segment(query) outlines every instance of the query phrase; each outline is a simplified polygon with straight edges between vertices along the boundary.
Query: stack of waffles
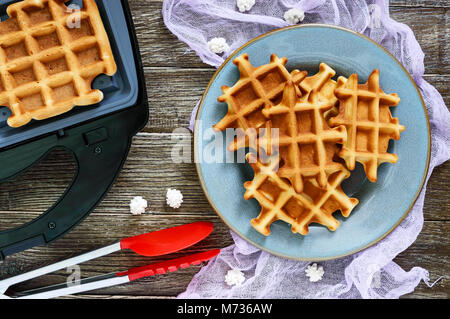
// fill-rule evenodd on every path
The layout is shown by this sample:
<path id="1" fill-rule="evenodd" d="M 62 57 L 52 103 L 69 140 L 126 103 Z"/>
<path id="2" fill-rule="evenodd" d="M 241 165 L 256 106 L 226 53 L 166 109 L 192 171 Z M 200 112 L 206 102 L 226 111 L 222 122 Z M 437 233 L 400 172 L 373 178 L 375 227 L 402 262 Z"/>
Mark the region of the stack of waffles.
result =
<path id="1" fill-rule="evenodd" d="M 27 124 L 31 119 L 41 120 L 67 112 L 77 105 L 88 105 L 100 102 L 103 98 L 102 92 L 91 88 L 92 79 L 102 73 L 112 76 L 116 71 L 116 66 L 108 38 L 101 19 L 95 0 L 83 0 L 83 8 L 78 10 L 65 5 L 66 0 L 26 0 L 9 5 L 7 9 L 8 19 L 0 23 L 0 105 L 8 107 L 12 113 L 8 120 L 8 126 L 17 127 Z"/>
<path id="2" fill-rule="evenodd" d="M 245 157 L 255 172 L 254 179 L 243 184 L 246 190 L 244 196 L 247 200 L 253 198 L 259 202 L 261 209 L 259 216 L 251 220 L 252 227 L 264 235 L 270 235 L 270 225 L 279 219 L 291 225 L 292 232 L 308 235 L 310 223 L 318 223 L 333 231 L 339 227 L 339 222 L 332 214 L 338 211 L 347 218 L 359 201 L 355 198 L 349 198 L 341 188 L 342 181 L 350 176 L 350 170 L 354 170 L 356 161 L 362 163 L 368 179 L 373 182 L 377 182 L 377 167 L 384 162 L 396 163 L 398 156 L 387 152 L 389 139 L 399 139 L 401 131 L 405 129 L 391 114 L 389 107 L 399 104 L 398 94 L 385 94 L 379 86 L 379 70 L 374 70 L 365 84 L 359 84 L 357 74 L 352 74 L 348 79 L 341 76 L 335 82 L 335 71 L 325 63 L 321 63 L 316 74 L 308 77 L 306 71 L 294 70 L 290 72 L 285 67 L 287 59 L 272 55 L 268 64 L 257 67 L 252 66 L 246 53 L 233 60 L 240 72 L 240 78 L 232 87 L 222 86 L 223 93 L 217 101 L 227 103 L 228 111 L 224 118 L 213 127 L 217 132 L 230 128 L 237 128 L 241 132 L 228 146 L 229 152 L 248 146 L 250 151 Z"/>

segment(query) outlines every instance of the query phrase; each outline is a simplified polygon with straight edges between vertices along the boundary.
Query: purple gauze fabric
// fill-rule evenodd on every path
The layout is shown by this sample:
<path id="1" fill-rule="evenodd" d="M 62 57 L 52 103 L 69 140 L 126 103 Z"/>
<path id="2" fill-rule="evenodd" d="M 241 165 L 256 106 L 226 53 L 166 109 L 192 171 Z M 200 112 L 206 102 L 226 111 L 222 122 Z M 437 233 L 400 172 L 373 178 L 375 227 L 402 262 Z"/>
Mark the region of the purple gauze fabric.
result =
<path id="1" fill-rule="evenodd" d="M 440 94 L 422 78 L 424 71 L 424 55 L 410 28 L 389 18 L 389 4 L 382 0 L 365 1 L 323 0 L 297 1 L 291 0 L 257 1 L 250 11 L 242 13 L 237 10 L 236 0 L 165 0 L 162 12 L 166 26 L 182 41 L 189 45 L 205 63 L 218 67 L 231 53 L 249 40 L 268 31 L 289 25 L 282 17 L 286 11 L 292 8 L 301 8 L 306 14 L 302 23 L 323 23 L 341 26 L 365 34 L 386 48 L 406 67 L 420 89 L 428 110 L 432 135 L 432 152 L 427 181 L 434 168 L 450 158 L 450 114 Z M 397 228 L 384 239 L 375 245 L 356 254 L 339 259 L 320 263 L 326 272 L 320 282 L 310 282 L 304 271 L 310 263 L 283 259 L 257 249 L 231 231 L 235 244 L 226 248 L 213 260 L 196 274 L 185 292 L 180 294 L 178 298 L 396 298 L 412 291 L 422 279 L 429 285 L 428 272 L 417 266 L 406 272 L 392 260 L 415 241 L 423 225 L 423 205 L 426 187 L 425 185 L 412 210 Z M 221 56 L 209 51 L 207 42 L 214 37 L 224 37 L 231 48 Z M 230 287 L 223 280 L 229 269 L 240 269 L 247 279 L 241 285 Z M 191 129 L 196 112 L 195 108 L 191 120 Z"/>

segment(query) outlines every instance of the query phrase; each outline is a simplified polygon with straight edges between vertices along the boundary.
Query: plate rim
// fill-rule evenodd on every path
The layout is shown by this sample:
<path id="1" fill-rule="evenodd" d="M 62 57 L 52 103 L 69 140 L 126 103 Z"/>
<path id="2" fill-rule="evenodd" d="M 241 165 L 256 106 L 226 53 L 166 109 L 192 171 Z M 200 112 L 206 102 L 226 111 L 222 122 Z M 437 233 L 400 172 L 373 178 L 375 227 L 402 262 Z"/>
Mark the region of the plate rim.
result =
<path id="1" fill-rule="evenodd" d="M 431 132 L 428 113 L 425 103 L 418 87 L 410 74 L 398 59 L 385 48 L 370 38 L 358 32 L 339 26 L 324 24 L 309 23 L 309 24 L 294 25 L 275 29 L 260 35 L 250 40 L 235 50 L 217 69 L 206 87 L 199 102 L 194 124 L 193 134 L 194 154 L 195 159 L 198 149 L 196 141 L 198 133 L 198 118 L 204 105 L 204 100 L 217 76 L 229 61 L 235 57 L 238 52 L 256 41 L 272 34 L 291 29 L 316 27 L 336 29 L 351 33 L 371 42 L 380 48 L 390 56 L 400 67 L 406 74 L 416 90 L 419 96 L 425 115 L 427 127 L 428 140 L 427 159 L 425 169 L 418 189 L 410 205 L 396 224 L 395 224 L 377 239 L 359 248 L 340 255 L 319 258 L 297 257 L 289 256 L 265 247 L 249 239 L 241 232 L 235 229 L 221 214 L 211 199 L 206 187 L 199 162 L 195 162 L 195 165 L 200 184 L 209 203 L 217 215 L 227 226 L 230 229 L 247 242 L 256 247 L 273 255 L 283 258 L 300 261 L 322 261 L 338 259 L 344 257 L 360 252 L 378 243 L 393 231 L 405 218 L 409 213 L 416 202 L 423 188 L 429 170 L 431 151 Z"/>

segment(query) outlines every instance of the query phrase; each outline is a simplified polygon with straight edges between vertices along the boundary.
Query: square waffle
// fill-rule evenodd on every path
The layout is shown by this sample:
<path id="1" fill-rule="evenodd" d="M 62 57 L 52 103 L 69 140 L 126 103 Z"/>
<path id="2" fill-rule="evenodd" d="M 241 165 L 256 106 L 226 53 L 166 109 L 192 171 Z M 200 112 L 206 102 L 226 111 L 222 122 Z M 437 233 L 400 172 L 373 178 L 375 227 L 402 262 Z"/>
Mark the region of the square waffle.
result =
<path id="1" fill-rule="evenodd" d="M 254 179 L 243 184 L 246 190 L 244 196 L 246 200 L 254 198 L 259 202 L 261 209 L 259 216 L 251 221 L 252 226 L 258 231 L 267 237 L 270 233 L 270 225 L 277 220 L 282 220 L 291 225 L 292 232 L 307 235 L 309 231 L 308 226 L 312 223 L 322 224 L 332 231 L 336 230 L 339 226 L 339 222 L 332 215 L 335 211 L 340 210 L 343 216 L 347 218 L 359 201 L 355 198 L 349 198 L 343 191 L 340 185 L 343 180 L 350 176 L 350 172 L 343 167 L 339 170 L 328 176 L 325 189 L 320 188 L 315 180 L 308 180 L 305 184 L 303 192 L 299 193 L 295 191 L 291 184 L 282 178 L 276 173 L 279 162 L 278 156 L 273 156 L 263 162 L 259 160 L 255 154 L 248 152 L 247 159 L 255 173 Z"/>
<path id="2" fill-rule="evenodd" d="M 41 120 L 67 112 L 77 105 L 88 105 L 100 102 L 103 98 L 103 92 L 91 88 L 92 81 L 100 74 L 113 75 L 117 69 L 106 32 L 103 25 L 95 0 L 83 0 L 83 8 L 76 10 L 69 8 L 64 4 L 68 0 L 25 0 L 10 5 L 6 10 L 10 18 L 0 24 L 0 105 L 8 107 L 13 114 L 7 119 L 10 127 L 19 127 L 26 124 L 32 119 Z"/>
<path id="3" fill-rule="evenodd" d="M 299 85 L 302 95 L 300 99 L 302 101 L 308 100 L 309 96 L 313 90 L 318 92 L 319 100 L 323 100 L 334 105 L 331 109 L 324 113 L 325 118 L 328 119 L 329 117 L 337 115 L 338 111 L 337 104 L 338 106 L 338 100 L 334 92 L 338 84 L 346 81 L 346 78 L 342 76 L 339 77 L 337 82 L 332 79 L 336 73 L 334 69 L 333 69 L 325 63 L 320 63 L 319 67 L 319 71 L 315 74 L 311 76 L 306 77 Z"/>
<path id="4" fill-rule="evenodd" d="M 398 140 L 400 137 L 400 132 L 404 131 L 405 126 L 399 124 L 398 118 L 393 118 L 389 108 L 398 104 L 400 99 L 396 93 L 388 94 L 384 93 L 380 87 L 379 80 L 379 70 L 374 70 L 369 77 L 367 83 L 363 84 L 358 84 L 358 78 L 357 74 L 352 74 L 347 81 L 339 84 L 335 92 L 340 102 L 339 113 L 336 117 L 332 117 L 329 121 L 331 126 L 339 126 L 344 125 L 347 130 L 348 137 L 338 155 L 345 160 L 348 169 L 353 170 L 357 161 L 363 164 L 366 175 L 369 180 L 373 182 L 377 182 L 377 169 L 380 164 L 384 162 L 396 163 L 398 159 L 397 155 L 389 153 L 387 151 L 390 139 Z"/>
<path id="5" fill-rule="evenodd" d="M 240 74 L 240 78 L 233 87 L 222 86 L 223 95 L 218 98 L 218 102 L 226 102 L 228 106 L 228 112 L 220 122 L 213 126 L 214 130 L 221 131 L 227 128 L 239 128 L 245 133 L 251 133 L 253 129 L 258 129 L 264 126 L 267 120 L 261 110 L 279 102 L 284 86 L 287 81 L 291 81 L 297 84 L 303 80 L 308 74 L 304 71 L 293 70 L 290 74 L 285 67 L 287 61 L 286 57 L 280 58 L 276 54 L 271 54 L 270 63 L 255 68 L 249 61 L 249 56 L 245 53 L 233 60 L 233 63 L 238 66 Z M 234 151 L 242 147 L 248 146 L 248 140 L 256 136 L 244 136 L 244 138 L 239 138 L 239 131 L 237 141 L 229 143 L 228 150 Z"/>
<path id="6" fill-rule="evenodd" d="M 320 63 L 319 67 L 319 71 L 315 74 L 311 76 L 306 77 L 299 85 L 302 95 L 301 100 L 305 102 L 308 98 L 311 92 L 315 90 L 319 93 L 319 98 L 333 104 L 337 104 L 337 99 L 334 93 L 336 86 L 336 81 L 332 80 L 336 72 L 329 66 L 325 63 Z"/>
<path id="7" fill-rule="evenodd" d="M 293 81 L 285 84 L 282 100 L 279 104 L 262 111 L 270 120 L 270 125 L 278 130 L 278 139 L 272 139 L 273 133 L 262 135 L 258 138 L 258 146 L 265 150 L 266 155 L 278 153 L 280 158 L 280 167 L 277 172 L 280 177 L 287 178 L 298 193 L 302 192 L 305 178 L 315 178 L 321 187 L 325 187 L 327 182 L 327 176 L 343 168 L 341 163 L 334 162 L 333 158 L 337 150 L 336 143 L 343 144 L 346 139 L 346 131 L 344 125 L 330 129 L 323 114 L 335 105 L 325 100 L 319 100 L 319 92 L 314 90 L 304 102 L 298 98 Z M 267 142 L 268 137 L 272 140 Z"/>

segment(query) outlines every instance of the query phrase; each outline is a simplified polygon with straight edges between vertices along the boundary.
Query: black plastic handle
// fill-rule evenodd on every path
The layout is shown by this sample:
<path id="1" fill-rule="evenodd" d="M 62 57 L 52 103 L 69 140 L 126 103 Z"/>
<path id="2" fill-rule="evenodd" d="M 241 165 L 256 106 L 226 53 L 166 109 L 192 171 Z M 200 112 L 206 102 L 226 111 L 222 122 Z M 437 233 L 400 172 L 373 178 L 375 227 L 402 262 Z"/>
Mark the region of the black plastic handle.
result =
<path id="1" fill-rule="evenodd" d="M 71 151 L 77 163 L 77 171 L 71 184 L 66 191 L 52 207 L 35 219 L 19 227 L 0 232 L 0 260 L 10 255 L 38 245 L 47 244 L 69 231 L 79 223 L 98 205 L 112 185 L 119 173 L 124 163 L 130 148 L 132 137 L 145 126 L 148 120 L 148 104 L 146 88 L 141 59 L 139 53 L 139 46 L 135 34 L 131 32 L 130 39 L 135 50 L 134 55 L 139 86 L 137 102 L 134 106 L 104 117 L 36 139 L 0 152 L 0 181 L 14 177 L 31 167 L 52 150 L 59 147 L 63 147 Z M 127 0 L 121 0 L 126 16 L 129 30 L 134 30 L 130 9 Z"/>
<path id="2" fill-rule="evenodd" d="M 0 232 L 0 255 L 1 259 L 14 253 L 39 245 L 51 242 L 71 229 L 87 216 L 98 204 L 103 198 L 115 180 L 127 156 L 131 142 L 131 137 L 138 124 L 136 117 L 126 112 L 121 112 L 112 116 L 77 127 L 61 132 L 0 153 L 0 163 L 8 170 L 2 170 L 0 178 L 9 178 L 30 167 L 53 149 L 63 147 L 72 152 L 77 164 L 77 170 L 71 184 L 57 202 L 43 214 L 28 223 L 16 228 Z"/>

